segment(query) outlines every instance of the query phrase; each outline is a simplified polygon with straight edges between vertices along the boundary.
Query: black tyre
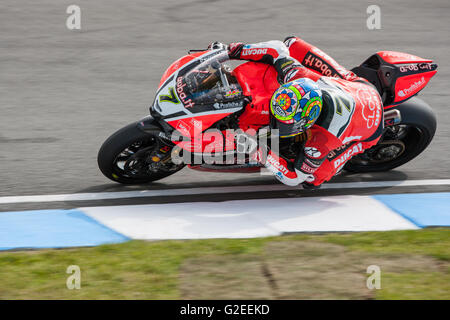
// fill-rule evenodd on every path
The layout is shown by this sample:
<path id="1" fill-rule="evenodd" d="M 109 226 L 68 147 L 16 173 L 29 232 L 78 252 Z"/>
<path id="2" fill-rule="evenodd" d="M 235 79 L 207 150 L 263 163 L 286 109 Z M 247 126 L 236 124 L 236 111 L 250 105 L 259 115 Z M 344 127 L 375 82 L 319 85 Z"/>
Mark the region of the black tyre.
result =
<path id="1" fill-rule="evenodd" d="M 434 136 L 436 129 L 436 118 L 431 108 L 424 102 L 418 98 L 414 98 L 396 108 L 401 112 L 402 119 L 401 123 L 387 128 L 382 140 L 375 146 L 363 153 L 352 158 L 344 167 L 347 171 L 360 173 L 367 172 L 378 172 L 391 170 L 408 162 L 424 151 L 431 142 Z"/>
<path id="2" fill-rule="evenodd" d="M 137 127 L 137 123 L 133 123 L 115 132 L 105 141 L 99 150 L 97 160 L 99 168 L 104 175 L 113 181 L 125 184 L 142 184 L 162 179 L 182 169 L 185 165 L 175 165 L 169 161 L 164 163 L 152 162 L 152 155 L 161 146 L 161 142 L 157 136 L 153 134 L 144 132 Z"/>

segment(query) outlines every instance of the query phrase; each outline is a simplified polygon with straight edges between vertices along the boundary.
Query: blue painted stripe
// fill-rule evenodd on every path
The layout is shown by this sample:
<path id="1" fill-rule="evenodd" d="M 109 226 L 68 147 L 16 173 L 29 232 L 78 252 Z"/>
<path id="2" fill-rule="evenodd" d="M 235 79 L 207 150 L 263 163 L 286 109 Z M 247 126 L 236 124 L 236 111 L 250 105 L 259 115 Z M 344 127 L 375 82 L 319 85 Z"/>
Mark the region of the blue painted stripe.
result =
<path id="1" fill-rule="evenodd" d="M 94 246 L 102 244 L 123 242 L 129 240 L 127 237 L 105 226 L 78 210 L 36 210 L 32 211 L 12 212 L 0 212 L 0 250 L 27 248 L 56 248 L 86 246 Z"/>
<path id="2" fill-rule="evenodd" d="M 377 199 L 393 210 L 419 227 L 444 226 L 450 226 L 450 193 L 424 193 L 404 194 L 382 195 L 374 195 L 373 198 Z"/>

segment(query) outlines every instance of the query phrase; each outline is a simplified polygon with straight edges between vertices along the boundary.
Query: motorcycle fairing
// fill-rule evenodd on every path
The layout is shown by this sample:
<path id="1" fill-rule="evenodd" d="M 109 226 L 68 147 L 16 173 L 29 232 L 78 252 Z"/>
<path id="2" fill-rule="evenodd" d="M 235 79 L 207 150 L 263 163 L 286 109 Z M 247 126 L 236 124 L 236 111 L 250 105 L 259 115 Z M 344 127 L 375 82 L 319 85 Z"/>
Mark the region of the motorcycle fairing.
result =
<path id="1" fill-rule="evenodd" d="M 376 54 L 382 59 L 386 62 L 392 64 L 398 64 L 419 63 L 419 62 L 426 63 L 430 63 L 433 61 L 429 59 L 426 59 L 413 55 L 401 52 L 391 51 L 380 51 L 376 53 Z"/>
<path id="2" fill-rule="evenodd" d="M 422 90 L 436 73 L 437 65 L 432 60 L 419 57 L 405 53 L 392 51 L 380 51 L 370 57 L 358 67 L 352 69 L 353 72 L 369 81 L 376 86 L 380 94 L 383 98 L 383 103 L 385 109 L 402 103 L 414 96 Z"/>
<path id="3" fill-rule="evenodd" d="M 180 141 L 175 141 L 173 142 L 183 149 L 195 153 L 204 153 L 211 154 L 227 152 L 234 152 L 236 148 L 235 137 L 233 133 L 228 130 L 220 131 L 217 129 L 213 130 L 209 130 L 205 132 L 200 136 L 193 136 L 192 139 Z"/>
<path id="4" fill-rule="evenodd" d="M 432 71 L 428 72 L 424 72 L 421 74 L 414 74 L 406 76 L 400 77 L 396 81 L 394 90 L 395 94 L 395 98 L 393 103 L 396 105 L 401 103 L 414 96 L 425 87 L 433 76 L 435 75 L 436 71 Z"/>
<path id="5" fill-rule="evenodd" d="M 202 69 L 209 68 L 209 64 L 215 63 L 220 66 L 220 62 L 228 60 L 228 53 L 224 50 L 211 50 L 188 55 L 179 59 L 168 68 L 164 74 L 154 102 L 151 108 L 151 114 L 156 118 L 161 119 L 182 134 L 190 138 L 202 132 L 219 120 L 233 113 L 241 110 L 244 106 L 244 100 L 242 96 L 242 90 L 233 83 L 230 86 L 230 92 L 219 90 L 221 88 L 214 88 L 201 91 L 191 91 L 197 89 L 187 81 L 194 75 L 203 73 Z"/>
<path id="6" fill-rule="evenodd" d="M 200 135 L 202 132 L 211 127 L 212 124 L 225 117 L 229 115 L 234 112 L 230 112 L 226 113 L 220 113 L 214 114 L 200 115 L 192 117 L 181 117 L 174 119 L 166 121 L 174 128 L 184 136 L 188 138 L 192 138 Z"/>

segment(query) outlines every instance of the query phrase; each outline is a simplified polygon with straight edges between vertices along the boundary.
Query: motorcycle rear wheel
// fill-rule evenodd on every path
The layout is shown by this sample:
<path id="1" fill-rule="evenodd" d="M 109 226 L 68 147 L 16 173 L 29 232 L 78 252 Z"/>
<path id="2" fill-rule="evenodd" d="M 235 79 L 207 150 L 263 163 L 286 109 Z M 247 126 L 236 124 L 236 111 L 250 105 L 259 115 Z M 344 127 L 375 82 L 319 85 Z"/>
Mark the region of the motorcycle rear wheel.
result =
<path id="1" fill-rule="evenodd" d="M 423 152 L 431 142 L 436 131 L 437 123 L 435 114 L 431 107 L 425 102 L 417 97 L 414 97 L 394 108 L 401 113 L 401 123 L 387 127 L 380 142 L 375 146 L 361 154 L 354 157 L 345 165 L 344 169 L 351 172 L 361 173 L 366 172 L 378 172 L 391 170 L 408 162 Z M 399 152 L 395 153 L 395 149 L 404 149 Z"/>
<path id="2" fill-rule="evenodd" d="M 103 144 L 99 150 L 97 160 L 99 168 L 104 175 L 113 181 L 125 184 L 143 184 L 162 179 L 175 173 L 183 168 L 184 164 L 178 165 L 170 163 L 161 166 L 156 172 L 154 167 L 159 165 L 158 162 L 152 161 L 152 153 L 160 144 L 156 135 L 144 132 L 137 127 L 137 123 L 135 122 L 119 130 L 109 137 Z M 153 170 L 149 169 L 153 166 Z"/>
<path id="3" fill-rule="evenodd" d="M 380 142 L 376 145 L 362 154 L 354 157 L 344 166 L 345 170 L 358 173 L 369 172 L 379 172 L 391 170 L 408 162 L 424 151 L 431 141 L 433 136 L 427 127 L 416 125 L 398 125 L 391 128 L 392 130 L 403 131 L 401 138 L 397 140 L 385 140 Z"/>

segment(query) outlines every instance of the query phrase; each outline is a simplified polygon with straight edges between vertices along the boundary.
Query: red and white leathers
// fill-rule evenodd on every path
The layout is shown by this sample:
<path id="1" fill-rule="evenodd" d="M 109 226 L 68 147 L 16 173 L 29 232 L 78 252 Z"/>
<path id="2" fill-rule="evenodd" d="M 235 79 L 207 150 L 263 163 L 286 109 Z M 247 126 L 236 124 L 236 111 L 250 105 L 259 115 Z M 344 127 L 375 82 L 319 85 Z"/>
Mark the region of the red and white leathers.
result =
<path id="1" fill-rule="evenodd" d="M 272 64 L 278 72 L 280 82 L 285 83 L 300 78 L 308 78 L 316 82 L 322 91 L 323 106 L 321 114 L 316 122 L 307 132 L 308 139 L 292 165 L 289 161 L 271 151 L 270 150 L 263 164 L 284 184 L 293 186 L 305 182 L 317 186 L 331 179 L 345 164 L 351 158 L 376 144 L 380 138 L 383 130 L 383 110 L 382 101 L 377 91 L 370 83 L 347 70 L 322 51 L 297 37 L 289 37 L 283 42 L 275 40 L 253 44 L 232 43 L 227 47 L 231 59 L 247 60 Z"/>

